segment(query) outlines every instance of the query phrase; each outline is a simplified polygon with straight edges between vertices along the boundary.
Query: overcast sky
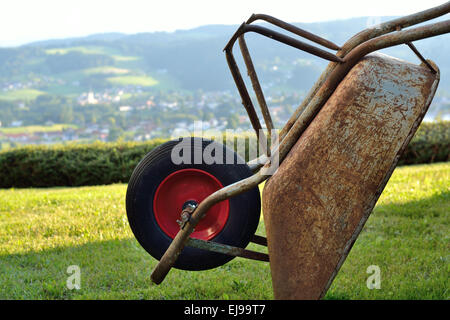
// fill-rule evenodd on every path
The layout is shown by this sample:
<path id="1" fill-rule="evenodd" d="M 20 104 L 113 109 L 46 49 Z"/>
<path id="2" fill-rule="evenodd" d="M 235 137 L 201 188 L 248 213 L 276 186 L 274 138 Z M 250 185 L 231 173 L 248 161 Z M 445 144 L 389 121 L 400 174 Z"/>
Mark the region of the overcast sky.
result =
<path id="1" fill-rule="evenodd" d="M 207 24 L 240 24 L 249 17 L 251 13 L 266 13 L 289 22 L 311 22 L 342 19 L 361 16 L 388 16 L 409 14 L 442 4 L 446 0 L 332 0 L 293 0 L 289 1 L 283 0 L 191 0 L 187 1 L 173 0 L 51 0 L 2 0 L 0 19 L 0 46 L 13 46 L 39 40 L 83 36 L 96 33 L 113 32 L 131 33 L 161 31 L 173 31 L 179 29 L 187 29 Z"/>

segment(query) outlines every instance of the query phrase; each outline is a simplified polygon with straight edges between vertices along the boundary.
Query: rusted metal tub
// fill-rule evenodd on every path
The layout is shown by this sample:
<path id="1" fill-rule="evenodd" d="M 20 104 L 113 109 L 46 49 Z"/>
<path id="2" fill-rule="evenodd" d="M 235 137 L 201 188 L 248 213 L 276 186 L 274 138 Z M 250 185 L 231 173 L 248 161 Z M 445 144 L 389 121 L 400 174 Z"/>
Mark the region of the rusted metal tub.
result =
<path id="1" fill-rule="evenodd" d="M 392 173 L 400 155 L 414 134 L 431 102 L 439 81 L 439 71 L 431 61 L 436 73 L 423 64 L 417 65 L 379 54 L 371 54 L 362 59 L 346 76 L 290 151 L 274 175 L 266 182 L 263 194 L 263 214 L 266 228 L 274 293 L 276 299 L 319 299 L 325 294 L 359 234 Z"/>

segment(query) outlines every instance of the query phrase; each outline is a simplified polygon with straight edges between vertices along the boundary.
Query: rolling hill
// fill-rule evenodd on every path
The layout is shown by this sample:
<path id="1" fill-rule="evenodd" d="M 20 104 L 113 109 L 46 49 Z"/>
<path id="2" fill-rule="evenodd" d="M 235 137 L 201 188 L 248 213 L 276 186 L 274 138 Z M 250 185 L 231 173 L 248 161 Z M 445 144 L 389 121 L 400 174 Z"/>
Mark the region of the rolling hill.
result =
<path id="1" fill-rule="evenodd" d="M 23 102 L 32 101 L 46 94 L 75 100 L 90 91 L 105 92 L 126 90 L 126 97 L 132 97 L 135 93 L 148 92 L 229 92 L 238 98 L 238 95 L 226 63 L 223 48 L 239 25 L 209 25 L 193 29 L 176 31 L 133 34 L 112 33 L 91 35 L 86 37 L 40 41 L 17 47 L 0 49 L 0 102 L 10 103 L 18 102 L 17 106 L 23 107 Z M 246 38 L 260 80 L 267 95 L 275 94 L 294 93 L 302 95 L 312 86 L 326 65 L 325 61 L 255 34 L 248 34 Z M 415 44 L 425 57 L 430 58 L 440 67 L 442 76 L 437 95 L 442 101 L 437 105 L 434 101 L 429 113 L 433 115 L 439 114 L 450 115 L 450 103 L 445 103 L 450 95 L 450 64 L 448 57 L 450 50 L 450 34 L 439 37 L 420 41 Z M 296 25 L 342 45 L 346 40 L 359 31 L 367 27 L 368 18 L 362 17 L 351 19 L 308 24 L 296 23 Z M 385 53 L 414 62 L 419 62 L 417 58 L 406 45 L 383 50 Z M 13 113 L 15 106 L 8 104 L 8 113 Z M 240 55 L 236 54 L 239 64 L 243 66 Z M 32 121 L 28 119 L 27 124 L 41 124 Z M 392 17 L 382 17 L 381 21 L 392 19 Z"/>
<path id="2" fill-rule="evenodd" d="M 18 81 L 33 81 L 37 84 L 32 88 L 52 93 L 77 94 L 87 89 L 101 89 L 116 85 L 140 85 L 144 87 L 156 86 L 163 89 L 210 90 L 226 90 L 232 87 L 232 79 L 228 70 L 222 49 L 236 29 L 238 25 L 211 25 L 189 30 L 181 30 L 170 33 L 165 32 L 145 33 L 130 35 L 117 33 L 93 35 L 88 37 L 37 42 L 15 48 L 0 48 L 0 80 L 4 83 Z M 295 90 L 308 90 L 326 64 L 322 60 L 254 34 L 248 34 L 247 38 L 258 72 L 263 83 L 277 83 L 277 87 L 282 87 Z M 366 27 L 367 17 L 347 20 L 303 24 L 297 23 L 298 26 L 341 44 L 358 31 Z M 433 59 L 440 67 L 443 75 L 440 87 L 445 91 L 450 91 L 450 66 L 447 58 L 450 51 L 450 35 L 421 41 L 416 44 L 426 57 Z M 417 59 L 405 45 L 384 51 L 390 54 L 406 60 L 417 61 Z"/>

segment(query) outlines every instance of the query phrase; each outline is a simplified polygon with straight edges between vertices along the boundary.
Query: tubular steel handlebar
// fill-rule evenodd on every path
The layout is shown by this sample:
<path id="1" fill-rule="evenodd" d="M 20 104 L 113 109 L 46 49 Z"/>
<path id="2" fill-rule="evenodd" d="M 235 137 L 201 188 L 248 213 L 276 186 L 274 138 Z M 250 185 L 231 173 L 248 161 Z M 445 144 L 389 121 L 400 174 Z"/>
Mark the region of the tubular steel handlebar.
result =
<path id="1" fill-rule="evenodd" d="M 274 17 L 264 14 L 252 14 L 252 16 L 247 20 L 246 24 L 250 24 L 257 20 L 263 20 L 279 27 L 283 29 L 314 42 L 332 50 L 338 50 L 342 49 L 339 46 L 328 40 L 320 37 L 314 34 L 307 31 L 285 22 Z"/>
<path id="2" fill-rule="evenodd" d="M 443 4 L 426 10 L 402 17 L 385 22 L 371 28 L 368 28 L 358 33 L 348 40 L 342 47 L 338 55 L 343 56 L 361 43 L 379 36 L 412 26 L 423 22 L 431 20 L 449 13 L 450 11 L 450 1 Z"/>
<path id="3" fill-rule="evenodd" d="M 373 28 L 369 28 L 357 34 L 348 40 L 337 53 L 338 59 L 332 60 L 303 101 L 280 132 L 281 143 L 270 151 L 272 156 L 263 155 L 264 167 L 268 167 L 273 159 L 273 154 L 277 154 L 281 162 L 318 112 L 334 91 L 340 82 L 357 62 L 367 54 L 381 49 L 439 35 L 450 33 L 450 20 L 411 29 L 399 31 L 404 28 L 441 16 L 450 12 L 450 1 L 442 5 L 417 13 L 383 23 Z M 260 14 L 251 16 L 247 22 L 241 25 L 225 47 L 226 57 L 232 74 L 251 122 L 259 137 L 258 132 L 261 127 L 249 95 L 232 53 L 232 48 L 237 38 L 244 46 L 243 33 L 250 31 L 255 32 L 313 54 L 326 52 L 328 57 L 333 54 L 309 45 L 305 46 L 303 42 L 259 26 L 252 26 L 248 24 L 258 19 L 264 20 L 329 48 L 334 46 L 339 49 L 339 47 L 328 41 L 270 16 Z M 166 251 L 151 275 L 152 281 L 157 284 L 161 283 L 176 261 L 179 255 L 188 241 L 190 235 L 197 224 L 214 204 L 254 188 L 269 177 L 259 171 L 252 176 L 225 187 L 215 192 L 203 200 L 194 211 L 190 219 L 178 233 Z M 242 50 L 250 76 L 263 112 L 268 112 L 252 63 L 246 47 Z M 252 169 L 260 167 L 252 161 Z M 434 68 L 430 62 L 428 67 Z M 273 125 L 269 123 L 268 128 Z"/>
<path id="4" fill-rule="evenodd" d="M 234 44 L 237 39 L 238 38 L 245 33 L 250 32 L 254 32 L 298 49 L 304 51 L 322 58 L 326 60 L 337 62 L 343 62 L 341 58 L 329 52 L 306 43 L 291 37 L 275 31 L 271 30 L 267 28 L 256 25 L 251 25 L 243 23 L 232 37 L 224 49 L 226 53 L 231 51 Z"/>

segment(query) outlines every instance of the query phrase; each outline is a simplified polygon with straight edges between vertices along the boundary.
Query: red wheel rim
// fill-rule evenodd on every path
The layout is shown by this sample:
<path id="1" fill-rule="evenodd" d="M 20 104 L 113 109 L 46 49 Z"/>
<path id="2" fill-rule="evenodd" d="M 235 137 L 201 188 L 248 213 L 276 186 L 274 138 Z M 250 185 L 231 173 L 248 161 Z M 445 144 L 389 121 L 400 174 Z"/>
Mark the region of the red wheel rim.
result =
<path id="1" fill-rule="evenodd" d="M 182 208 L 187 201 L 194 201 L 199 203 L 208 196 L 223 187 L 220 181 L 208 172 L 198 169 L 183 169 L 172 173 L 161 182 L 156 191 L 153 201 L 153 208 L 156 220 L 161 229 L 170 237 L 173 239 L 181 228 L 176 221 L 180 219 Z M 191 236 L 191 237 L 204 240 L 209 240 L 215 237 L 224 227 L 227 221 L 229 213 L 229 201 L 227 200 L 214 205 L 207 213 L 203 219 L 199 222 Z"/>

